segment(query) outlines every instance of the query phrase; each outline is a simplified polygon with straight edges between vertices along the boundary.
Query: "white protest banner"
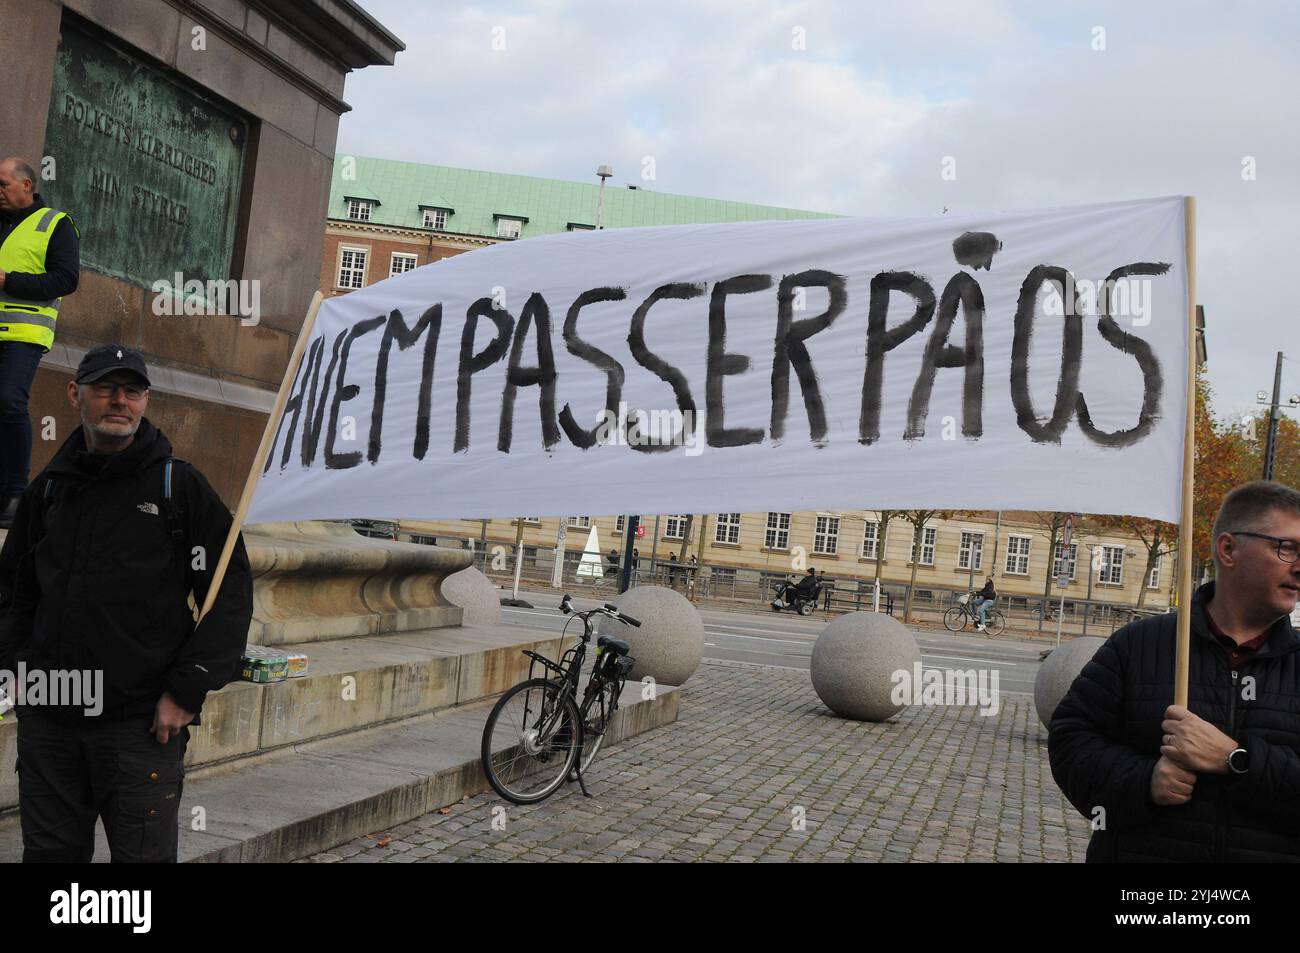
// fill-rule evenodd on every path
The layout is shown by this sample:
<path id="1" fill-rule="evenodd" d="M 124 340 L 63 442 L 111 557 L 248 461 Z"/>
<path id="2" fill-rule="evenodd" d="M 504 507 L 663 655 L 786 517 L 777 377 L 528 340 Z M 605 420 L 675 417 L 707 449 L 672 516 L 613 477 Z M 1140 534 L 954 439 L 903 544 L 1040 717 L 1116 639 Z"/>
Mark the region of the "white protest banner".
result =
<path id="1" fill-rule="evenodd" d="M 1187 251 L 1182 197 L 1074 208 L 901 221 L 846 219 L 641 228 L 555 235 L 499 244 L 429 265 L 323 303 L 281 415 L 252 504 L 249 521 L 375 516 L 426 518 L 586 513 L 593 514 L 933 507 L 1119 513 L 1179 522 L 1189 339 Z"/>

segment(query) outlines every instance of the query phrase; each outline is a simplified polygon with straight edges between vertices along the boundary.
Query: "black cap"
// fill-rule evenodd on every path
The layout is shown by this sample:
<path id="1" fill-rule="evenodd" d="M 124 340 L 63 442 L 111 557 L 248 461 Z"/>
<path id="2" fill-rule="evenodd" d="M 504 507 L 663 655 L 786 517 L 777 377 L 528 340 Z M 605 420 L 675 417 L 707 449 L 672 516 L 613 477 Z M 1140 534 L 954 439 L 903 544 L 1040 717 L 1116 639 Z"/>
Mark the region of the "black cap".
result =
<path id="1" fill-rule="evenodd" d="M 127 370 L 142 378 L 146 386 L 150 386 L 145 363 L 139 352 L 118 344 L 107 344 L 94 347 L 85 354 L 78 367 L 75 378 L 77 384 L 87 384 L 95 381 L 111 372 L 119 370 Z"/>

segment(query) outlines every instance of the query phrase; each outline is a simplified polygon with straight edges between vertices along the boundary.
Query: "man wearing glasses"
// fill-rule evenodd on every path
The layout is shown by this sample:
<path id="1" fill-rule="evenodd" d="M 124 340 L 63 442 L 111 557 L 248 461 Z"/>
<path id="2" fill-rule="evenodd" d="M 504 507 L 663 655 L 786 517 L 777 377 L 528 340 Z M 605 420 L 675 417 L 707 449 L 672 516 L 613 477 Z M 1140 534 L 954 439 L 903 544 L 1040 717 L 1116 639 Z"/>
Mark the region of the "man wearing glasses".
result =
<path id="1" fill-rule="evenodd" d="M 1200 587 L 1192 600 L 1189 707 L 1172 706 L 1177 616 L 1173 613 L 1132 623 L 1115 633 L 1093 656 L 1052 716 L 1048 751 L 1054 778 L 1073 805 L 1093 824 L 1088 861 L 1300 861 L 1300 640 L 1290 622 L 1300 589 L 1300 492 L 1279 483 L 1259 481 L 1237 487 L 1224 499 L 1212 531 L 1215 580 Z"/>
<path id="2" fill-rule="evenodd" d="M 206 693 L 221 687 L 234 675 L 251 620 L 252 582 L 243 540 L 239 538 L 213 609 L 197 626 L 188 599 L 203 604 L 233 516 L 197 469 L 171 457 L 171 443 L 144 415 L 151 385 L 143 358 L 130 348 L 108 344 L 88 351 L 67 391 L 82 422 L 24 493 L 0 557 L 0 671 L 46 672 L 46 684 L 80 685 L 79 698 L 66 691 L 17 698 L 20 818 L 26 862 L 87 862 L 93 857 L 95 820 L 102 819 L 113 861 L 175 861 L 187 726 L 197 721 Z"/>

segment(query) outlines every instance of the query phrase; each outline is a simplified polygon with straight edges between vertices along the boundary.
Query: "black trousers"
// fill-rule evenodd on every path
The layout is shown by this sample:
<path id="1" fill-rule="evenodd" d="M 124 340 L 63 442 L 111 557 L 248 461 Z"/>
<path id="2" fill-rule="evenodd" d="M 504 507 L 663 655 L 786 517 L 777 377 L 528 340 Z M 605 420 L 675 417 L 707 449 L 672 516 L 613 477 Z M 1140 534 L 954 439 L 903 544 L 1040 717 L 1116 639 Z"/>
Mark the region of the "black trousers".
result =
<path id="1" fill-rule="evenodd" d="M 103 820 L 113 862 L 176 862 L 178 845 L 178 816 L 183 784 L 183 759 L 190 732 L 185 727 L 164 746 L 150 733 L 151 715 L 107 722 L 88 717 L 79 725 L 68 725 L 51 718 L 31 715 L 18 719 L 17 746 L 20 815 L 25 862 L 90 862 L 94 852 L 96 819 Z"/>
<path id="2" fill-rule="evenodd" d="M 28 406 L 30 391 L 43 351 L 39 345 L 24 342 L 0 341 L 0 501 L 21 493 L 27 487 L 32 446 L 32 434 Z"/>

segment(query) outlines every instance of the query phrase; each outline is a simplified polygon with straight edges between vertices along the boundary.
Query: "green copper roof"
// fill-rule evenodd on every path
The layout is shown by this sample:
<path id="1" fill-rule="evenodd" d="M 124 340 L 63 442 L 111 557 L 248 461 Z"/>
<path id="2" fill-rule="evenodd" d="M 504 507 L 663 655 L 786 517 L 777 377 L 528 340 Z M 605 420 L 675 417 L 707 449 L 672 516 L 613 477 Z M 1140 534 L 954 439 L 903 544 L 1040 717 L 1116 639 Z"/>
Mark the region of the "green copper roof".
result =
<path id="1" fill-rule="evenodd" d="M 374 198 L 379 204 L 372 208 L 370 223 L 420 229 L 423 221 L 421 207 L 455 209 L 448 217 L 445 232 L 496 238 L 498 216 L 526 218 L 521 237 L 566 231 L 570 224 L 595 226 L 599 185 L 462 169 L 340 154 L 335 159 L 328 215 L 332 219 L 348 219 L 345 196 Z M 619 185 L 611 178 L 604 189 L 604 227 L 617 227 L 838 217 L 824 213 L 672 194 Z M 354 171 L 356 175 L 345 180 L 344 176 Z"/>

